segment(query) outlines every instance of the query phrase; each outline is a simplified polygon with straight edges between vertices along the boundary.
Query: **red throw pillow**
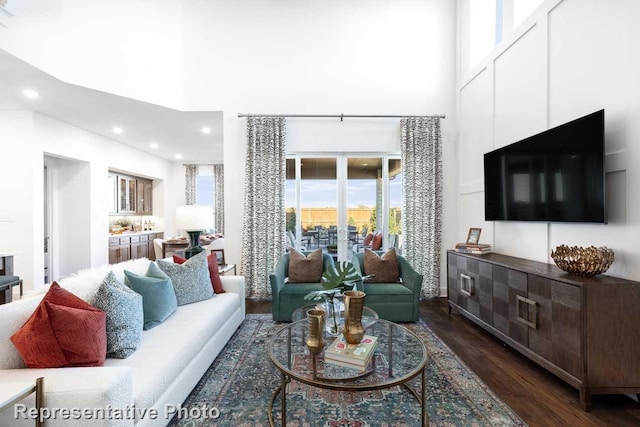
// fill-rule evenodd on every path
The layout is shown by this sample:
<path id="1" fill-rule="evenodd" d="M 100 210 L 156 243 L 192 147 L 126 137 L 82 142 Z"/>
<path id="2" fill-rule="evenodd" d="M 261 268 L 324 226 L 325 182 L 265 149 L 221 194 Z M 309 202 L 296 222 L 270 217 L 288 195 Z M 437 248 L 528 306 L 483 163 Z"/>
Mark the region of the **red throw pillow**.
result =
<path id="1" fill-rule="evenodd" d="M 374 236 L 373 233 L 368 233 L 364 239 L 363 241 L 363 245 L 370 245 L 372 241 Z"/>
<path id="2" fill-rule="evenodd" d="M 382 233 L 376 233 L 371 243 L 371 249 L 374 250 L 380 250 L 382 246 Z"/>
<path id="3" fill-rule="evenodd" d="M 219 273 L 218 265 L 216 257 L 212 254 L 207 256 L 210 278 L 214 292 L 215 294 L 225 293 L 225 290 L 223 289 Z M 179 264 L 186 263 L 187 259 L 173 254 L 173 259 L 174 263 Z"/>
<path id="4" fill-rule="evenodd" d="M 22 327 L 12 336 L 11 340 L 29 368 L 42 368 L 88 366 L 103 366 L 106 355 L 106 316 L 104 312 L 92 306 L 70 292 L 61 288 L 55 281 L 36 309 Z"/>

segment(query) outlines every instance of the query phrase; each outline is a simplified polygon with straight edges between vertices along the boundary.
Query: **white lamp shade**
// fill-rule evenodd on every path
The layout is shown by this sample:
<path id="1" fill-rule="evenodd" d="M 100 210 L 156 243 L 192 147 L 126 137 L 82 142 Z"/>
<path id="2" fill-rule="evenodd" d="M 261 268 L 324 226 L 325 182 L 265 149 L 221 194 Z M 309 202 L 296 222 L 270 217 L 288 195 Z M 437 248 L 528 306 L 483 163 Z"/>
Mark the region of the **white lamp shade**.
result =
<path id="1" fill-rule="evenodd" d="M 211 206 L 193 205 L 185 205 L 176 207 L 176 212 L 175 225 L 177 230 L 193 231 L 209 229 L 213 227 L 213 209 Z"/>

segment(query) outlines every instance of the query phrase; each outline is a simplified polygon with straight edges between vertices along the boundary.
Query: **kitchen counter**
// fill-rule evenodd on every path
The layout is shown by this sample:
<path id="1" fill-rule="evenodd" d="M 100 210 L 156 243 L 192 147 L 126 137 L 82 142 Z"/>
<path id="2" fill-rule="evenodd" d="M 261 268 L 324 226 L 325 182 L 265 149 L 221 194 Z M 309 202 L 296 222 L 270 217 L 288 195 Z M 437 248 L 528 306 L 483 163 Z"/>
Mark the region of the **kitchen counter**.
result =
<path id="1" fill-rule="evenodd" d="M 131 232 L 127 232 L 118 234 L 110 233 L 109 232 L 108 237 L 121 237 L 136 236 L 148 234 L 163 233 L 165 233 L 161 230 L 151 230 L 149 231 Z"/>

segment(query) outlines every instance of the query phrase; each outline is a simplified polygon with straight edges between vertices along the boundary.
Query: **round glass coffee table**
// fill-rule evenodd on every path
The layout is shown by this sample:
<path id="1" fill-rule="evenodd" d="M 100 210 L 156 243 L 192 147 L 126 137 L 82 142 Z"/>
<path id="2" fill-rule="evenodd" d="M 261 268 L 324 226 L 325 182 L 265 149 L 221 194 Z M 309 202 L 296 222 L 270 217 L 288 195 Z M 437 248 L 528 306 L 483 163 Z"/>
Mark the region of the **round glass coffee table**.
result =
<path id="1" fill-rule="evenodd" d="M 405 327 L 383 319 L 377 319 L 366 328 L 366 334 L 376 336 L 378 340 L 373 357 L 364 370 L 338 365 L 324 360 L 324 352 L 337 337 L 324 335 L 324 350 L 314 357 L 307 348 L 304 337 L 308 334 L 308 321 L 303 319 L 293 322 L 278 330 L 270 340 L 268 348 L 269 356 L 281 374 L 281 383 L 271 397 L 268 412 L 270 426 L 274 426 L 273 408 L 276 397 L 281 395 L 281 425 L 286 427 L 287 411 L 287 385 L 293 380 L 316 388 L 348 392 L 367 391 L 385 389 L 400 385 L 407 389 L 419 403 L 422 427 L 428 425 L 428 416 L 425 399 L 426 367 L 428 359 L 428 354 L 425 346 L 418 336 Z M 421 379 L 421 386 L 419 392 L 406 383 L 419 375 Z"/>

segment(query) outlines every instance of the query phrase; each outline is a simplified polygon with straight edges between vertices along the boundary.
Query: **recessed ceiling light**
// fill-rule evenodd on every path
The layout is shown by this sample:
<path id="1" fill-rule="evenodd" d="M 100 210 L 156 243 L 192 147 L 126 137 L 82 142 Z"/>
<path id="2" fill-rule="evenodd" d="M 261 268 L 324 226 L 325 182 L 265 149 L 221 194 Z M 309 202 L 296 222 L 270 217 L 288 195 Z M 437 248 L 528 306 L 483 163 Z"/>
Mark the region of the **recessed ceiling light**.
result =
<path id="1" fill-rule="evenodd" d="M 209 134 L 211 133 L 211 129 L 210 128 L 205 126 L 205 127 L 202 128 L 202 132 L 205 134 Z"/>
<path id="2" fill-rule="evenodd" d="M 361 165 L 365 166 L 368 166 L 368 163 L 364 163 Z"/>
<path id="3" fill-rule="evenodd" d="M 159 146 L 157 142 L 152 142 L 149 144 L 150 148 L 155 149 L 157 149 Z"/>
<path id="4" fill-rule="evenodd" d="M 113 132 L 117 134 L 121 134 L 123 133 L 123 129 L 120 127 L 116 126 L 115 125 L 112 129 Z"/>
<path id="5" fill-rule="evenodd" d="M 39 98 L 39 93 L 34 90 L 30 89 L 26 89 L 22 91 L 22 92 L 24 96 L 30 99 L 34 99 Z"/>
<path id="6" fill-rule="evenodd" d="M 178 153 L 179 154 L 175 154 L 175 158 L 178 159 L 182 159 L 182 155 Z"/>

